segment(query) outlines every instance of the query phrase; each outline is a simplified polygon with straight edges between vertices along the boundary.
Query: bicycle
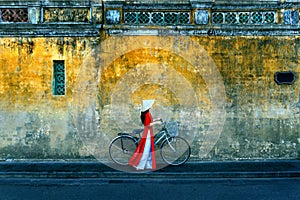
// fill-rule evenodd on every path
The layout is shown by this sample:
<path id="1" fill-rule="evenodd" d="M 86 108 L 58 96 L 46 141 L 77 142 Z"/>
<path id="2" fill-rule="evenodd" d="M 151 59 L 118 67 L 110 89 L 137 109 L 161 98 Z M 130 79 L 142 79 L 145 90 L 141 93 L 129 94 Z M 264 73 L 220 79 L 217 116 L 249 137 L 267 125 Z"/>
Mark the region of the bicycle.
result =
<path id="1" fill-rule="evenodd" d="M 158 133 L 154 135 L 154 143 L 155 147 L 160 144 L 159 148 L 161 157 L 162 157 L 163 161 L 170 165 L 182 165 L 190 158 L 191 150 L 189 143 L 183 138 L 178 135 L 178 124 L 175 122 L 162 122 L 163 126 L 158 132 Z M 109 146 L 109 154 L 111 159 L 116 163 L 120 165 L 127 165 L 129 160 L 133 154 L 141 138 L 141 134 L 143 131 L 143 129 L 137 129 L 132 132 L 132 134 L 128 133 L 119 133 L 117 137 L 112 140 Z M 139 137 L 135 136 L 139 134 Z"/>

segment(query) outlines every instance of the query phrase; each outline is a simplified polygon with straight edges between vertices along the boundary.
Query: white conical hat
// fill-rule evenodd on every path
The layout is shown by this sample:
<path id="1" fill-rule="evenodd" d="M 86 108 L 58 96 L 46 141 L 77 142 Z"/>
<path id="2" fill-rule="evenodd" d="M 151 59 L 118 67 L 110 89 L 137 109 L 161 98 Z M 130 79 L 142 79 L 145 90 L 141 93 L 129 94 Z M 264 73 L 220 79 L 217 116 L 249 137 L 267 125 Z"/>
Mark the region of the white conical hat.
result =
<path id="1" fill-rule="evenodd" d="M 155 100 L 143 100 L 143 103 L 141 111 L 143 112 L 146 111 L 151 108 L 154 103 Z"/>

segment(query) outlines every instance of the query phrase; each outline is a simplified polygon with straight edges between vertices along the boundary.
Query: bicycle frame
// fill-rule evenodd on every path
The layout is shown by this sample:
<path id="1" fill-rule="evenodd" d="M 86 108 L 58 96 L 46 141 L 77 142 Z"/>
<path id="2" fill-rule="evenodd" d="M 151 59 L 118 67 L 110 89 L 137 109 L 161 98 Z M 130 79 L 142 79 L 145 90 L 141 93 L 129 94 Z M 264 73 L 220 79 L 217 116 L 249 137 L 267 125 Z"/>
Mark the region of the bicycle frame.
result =
<path id="1" fill-rule="evenodd" d="M 169 138 L 172 138 L 168 135 L 168 131 L 166 127 L 166 123 L 164 123 L 163 127 L 159 130 L 157 134 L 154 135 L 154 145 L 156 146 L 161 142 L 165 140 L 167 140 L 168 143 L 172 150 L 175 151 L 175 150 L 170 143 Z M 140 142 L 141 138 L 140 134 L 139 137 L 135 137 L 130 134 L 126 133 L 121 133 L 121 135 L 126 135 L 130 137 L 135 140 L 135 143 L 138 144 Z"/>
<path id="2" fill-rule="evenodd" d="M 178 136 L 178 134 L 171 134 L 174 132 L 169 132 L 169 126 L 164 122 L 161 128 L 154 136 L 154 145 L 160 149 L 160 154 L 165 162 L 172 165 L 179 165 L 185 163 L 189 159 L 190 153 L 190 147 L 188 143 L 185 139 Z M 133 153 L 134 147 L 133 145 L 137 146 L 140 142 L 142 137 L 141 136 L 143 129 L 138 130 L 134 130 L 132 134 L 128 133 L 118 133 L 119 136 L 113 139 L 111 143 L 109 148 L 110 156 L 114 162 L 119 164 L 124 165 L 128 164 L 127 161 L 119 160 L 118 156 L 116 161 L 111 153 L 111 148 L 115 141 L 118 141 L 117 145 L 114 146 L 114 148 L 117 148 L 117 151 L 123 151 L 126 160 L 129 155 L 130 157 L 129 152 Z M 176 161 L 178 157 L 172 157 L 174 156 L 178 156 L 177 152 L 184 154 L 183 161 L 181 158 L 179 162 Z M 182 148 L 178 148 L 177 141 L 185 147 L 186 147 L 188 151 L 182 152 Z M 172 150 L 175 154 L 172 156 Z M 169 146 L 169 149 L 164 147 Z M 134 144 L 130 142 L 131 139 Z M 124 138 L 125 144 L 122 138 Z M 114 149 L 113 152 L 117 152 Z M 164 153 L 168 151 L 170 153 Z M 136 136 L 132 136 L 134 135 L 139 134 Z M 129 143 L 126 142 L 129 141 Z"/>
<path id="3" fill-rule="evenodd" d="M 170 137 L 169 137 L 167 133 L 168 133 L 167 129 L 165 128 L 164 128 L 160 130 L 159 133 L 154 136 L 154 145 L 157 145 L 161 140 L 165 141 L 163 140 L 167 140 L 168 144 L 170 147 L 174 152 L 176 151 L 172 145 L 171 144 L 169 140 Z M 160 137 L 157 139 L 155 138 Z M 158 135 L 160 136 L 157 136 Z"/>
<path id="4" fill-rule="evenodd" d="M 154 135 L 154 144 L 156 145 L 161 141 L 163 140 L 161 139 L 168 138 L 168 131 L 166 127 L 164 126 L 166 125 L 165 122 L 163 126 L 158 133 Z"/>
<path id="5" fill-rule="evenodd" d="M 168 139 L 171 137 L 169 136 L 168 135 L 168 131 L 166 127 L 164 126 L 166 125 L 165 123 L 158 133 L 154 135 L 154 144 L 156 147 L 159 143 L 160 142 L 165 140 L 166 139 L 167 139 L 168 143 L 172 149 L 173 151 L 174 149 L 171 145 L 169 140 Z M 137 145 L 138 144 L 141 138 L 138 138 L 136 141 Z"/>

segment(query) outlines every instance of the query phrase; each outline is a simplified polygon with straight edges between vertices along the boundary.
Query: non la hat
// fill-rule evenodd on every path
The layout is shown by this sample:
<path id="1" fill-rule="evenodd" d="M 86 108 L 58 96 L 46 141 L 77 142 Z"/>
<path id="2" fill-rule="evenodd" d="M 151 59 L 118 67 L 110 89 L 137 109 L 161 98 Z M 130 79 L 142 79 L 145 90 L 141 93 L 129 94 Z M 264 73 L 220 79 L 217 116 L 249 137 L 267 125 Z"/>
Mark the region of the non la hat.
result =
<path id="1" fill-rule="evenodd" d="M 155 100 L 143 100 L 142 105 L 142 109 L 141 110 L 142 112 L 146 111 L 150 109 L 154 103 Z"/>

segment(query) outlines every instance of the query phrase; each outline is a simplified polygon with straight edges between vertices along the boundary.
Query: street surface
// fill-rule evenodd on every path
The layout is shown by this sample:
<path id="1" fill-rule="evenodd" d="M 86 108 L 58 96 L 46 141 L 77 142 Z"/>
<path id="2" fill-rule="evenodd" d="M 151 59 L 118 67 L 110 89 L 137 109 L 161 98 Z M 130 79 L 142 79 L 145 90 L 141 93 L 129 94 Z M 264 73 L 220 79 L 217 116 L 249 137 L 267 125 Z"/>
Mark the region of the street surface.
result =
<path id="1" fill-rule="evenodd" d="M 187 163 L 181 166 L 169 166 L 154 172 L 142 173 L 131 173 L 115 170 L 99 162 L 68 162 L 64 161 L 56 162 L 49 162 L 45 161 L 39 162 L 33 161 L 27 162 L 22 161 L 0 162 L 0 200 L 113 200 L 117 199 L 128 200 L 186 200 L 266 200 L 300 200 L 300 160 L 271 160 L 269 161 L 244 161 L 222 162 L 207 162 Z"/>
<path id="2" fill-rule="evenodd" d="M 83 200 L 112 200 L 116 199 L 133 200 L 158 200 L 162 199 L 167 200 L 171 199 L 190 200 L 223 200 L 228 199 L 233 200 L 237 199 L 248 200 L 300 200 L 300 178 L 282 178 L 272 179 L 258 178 L 208 179 L 182 179 L 178 178 L 169 180 L 161 178 L 157 179 L 138 179 L 134 180 L 118 179 L 16 179 L 18 178 L 2 180 L 0 184 L 0 200 Z"/>

